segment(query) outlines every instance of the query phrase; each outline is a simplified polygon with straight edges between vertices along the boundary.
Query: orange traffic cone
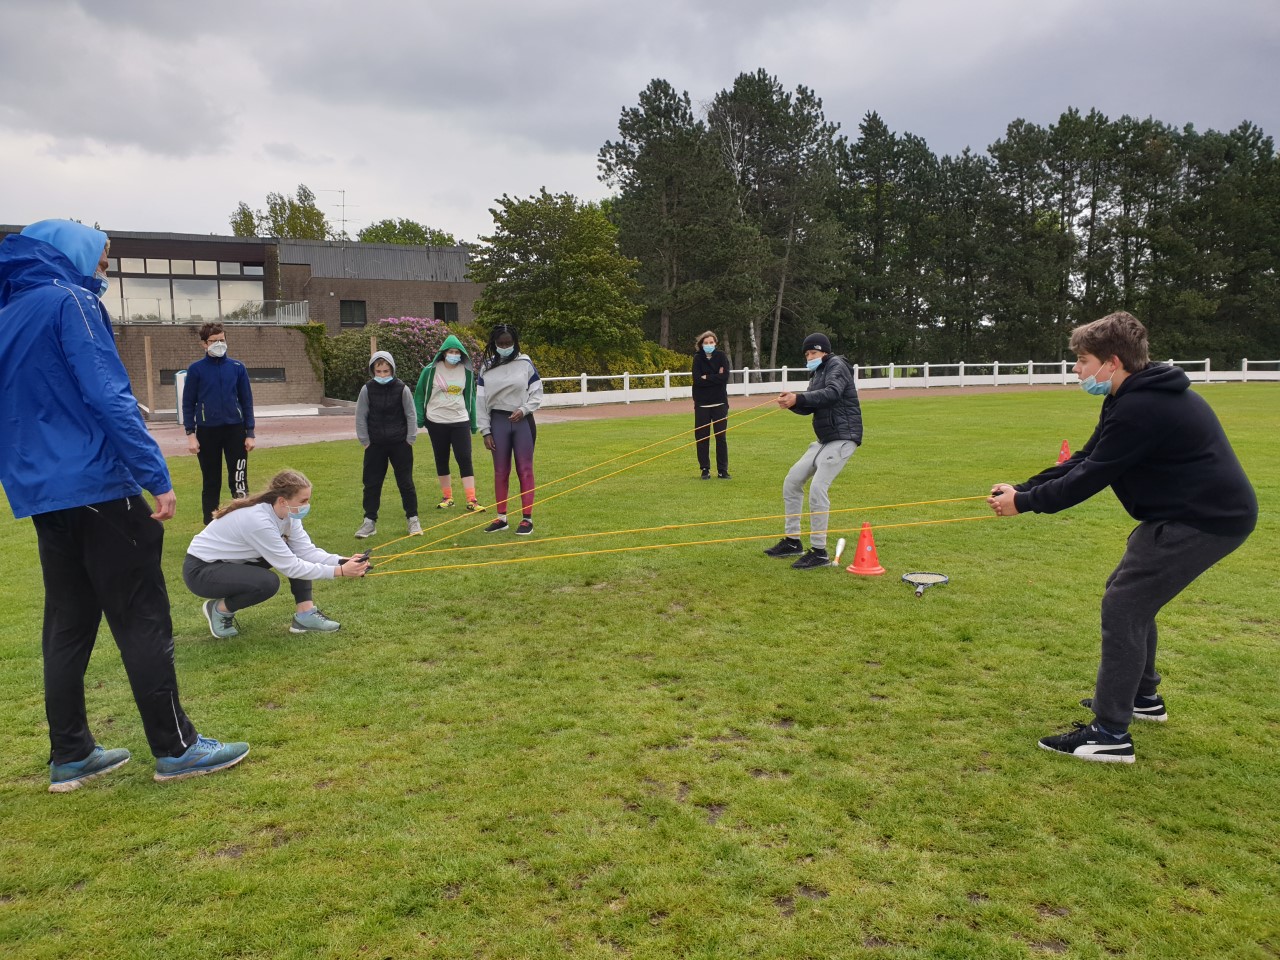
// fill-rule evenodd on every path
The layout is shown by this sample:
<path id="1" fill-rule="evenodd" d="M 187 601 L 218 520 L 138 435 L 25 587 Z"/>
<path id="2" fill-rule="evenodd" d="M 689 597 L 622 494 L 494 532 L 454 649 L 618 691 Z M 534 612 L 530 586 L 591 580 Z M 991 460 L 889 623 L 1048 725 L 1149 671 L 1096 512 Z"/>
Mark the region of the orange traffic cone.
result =
<path id="1" fill-rule="evenodd" d="M 861 528 L 854 559 L 852 564 L 846 568 L 847 572 L 860 575 L 880 575 L 886 572 L 878 560 L 871 525 L 864 521 Z"/>
<path id="2" fill-rule="evenodd" d="M 1057 464 L 1061 464 L 1070 458 L 1071 454 L 1067 440 L 1064 439 L 1061 446 L 1057 460 Z"/>

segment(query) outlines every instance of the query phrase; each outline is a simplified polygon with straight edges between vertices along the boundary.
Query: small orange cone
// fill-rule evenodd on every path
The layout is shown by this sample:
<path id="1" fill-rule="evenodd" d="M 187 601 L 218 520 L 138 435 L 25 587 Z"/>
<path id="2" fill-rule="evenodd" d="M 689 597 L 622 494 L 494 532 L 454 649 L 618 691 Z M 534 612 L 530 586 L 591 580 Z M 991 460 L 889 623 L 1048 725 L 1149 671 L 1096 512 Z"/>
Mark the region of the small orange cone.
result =
<path id="1" fill-rule="evenodd" d="M 1071 454 L 1067 440 L 1064 439 L 1061 446 L 1057 460 L 1057 464 L 1062 464 L 1070 458 Z"/>
<path id="2" fill-rule="evenodd" d="M 887 571 L 879 564 L 871 526 L 868 522 L 863 521 L 853 562 L 845 571 L 860 575 L 881 575 Z"/>

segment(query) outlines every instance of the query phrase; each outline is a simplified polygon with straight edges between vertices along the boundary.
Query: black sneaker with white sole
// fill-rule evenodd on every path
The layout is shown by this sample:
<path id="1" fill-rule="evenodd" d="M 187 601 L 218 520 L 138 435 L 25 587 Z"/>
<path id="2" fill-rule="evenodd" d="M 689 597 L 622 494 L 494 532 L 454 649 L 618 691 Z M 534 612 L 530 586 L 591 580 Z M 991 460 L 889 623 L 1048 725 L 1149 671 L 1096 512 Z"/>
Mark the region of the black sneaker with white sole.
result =
<path id="1" fill-rule="evenodd" d="M 1139 695 L 1135 698 L 1133 708 L 1133 719 L 1160 722 L 1165 722 L 1169 719 L 1163 699 L 1158 695 L 1148 697 Z M 1092 709 L 1093 698 L 1085 698 L 1080 701 L 1081 705 L 1087 709 Z"/>
<path id="2" fill-rule="evenodd" d="M 811 547 L 808 551 L 791 565 L 793 569 L 804 570 L 829 566 L 831 561 L 825 548 L 815 548 Z"/>
<path id="3" fill-rule="evenodd" d="M 1117 737 L 1100 730 L 1095 723 L 1087 725 L 1073 721 L 1073 729 L 1065 733 L 1043 738 L 1037 742 L 1040 748 L 1088 761 L 1116 763 L 1134 763 L 1136 757 L 1131 737 L 1127 732 Z"/>
<path id="4" fill-rule="evenodd" d="M 763 551 L 765 555 L 776 558 L 782 558 L 800 555 L 804 552 L 802 544 L 799 539 L 788 537 L 784 537 L 774 546 Z"/>

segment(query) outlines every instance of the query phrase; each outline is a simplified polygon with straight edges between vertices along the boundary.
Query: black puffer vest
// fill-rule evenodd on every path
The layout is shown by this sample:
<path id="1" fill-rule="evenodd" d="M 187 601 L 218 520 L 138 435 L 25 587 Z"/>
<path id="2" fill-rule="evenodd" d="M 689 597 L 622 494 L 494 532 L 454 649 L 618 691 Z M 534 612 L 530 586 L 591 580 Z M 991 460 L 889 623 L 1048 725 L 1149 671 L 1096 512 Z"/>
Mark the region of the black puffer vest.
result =
<path id="1" fill-rule="evenodd" d="M 381 444 L 405 443 L 408 432 L 408 423 L 404 409 L 403 396 L 406 386 L 399 378 L 395 378 L 385 385 L 372 380 L 366 384 L 368 403 L 367 423 L 371 442 Z"/>

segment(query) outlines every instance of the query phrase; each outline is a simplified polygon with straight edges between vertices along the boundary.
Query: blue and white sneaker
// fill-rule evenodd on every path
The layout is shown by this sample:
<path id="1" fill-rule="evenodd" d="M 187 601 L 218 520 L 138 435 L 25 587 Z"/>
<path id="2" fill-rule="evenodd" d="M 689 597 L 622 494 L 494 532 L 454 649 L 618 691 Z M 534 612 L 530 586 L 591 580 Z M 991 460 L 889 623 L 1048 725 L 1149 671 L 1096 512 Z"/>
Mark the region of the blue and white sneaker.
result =
<path id="1" fill-rule="evenodd" d="M 295 613 L 289 629 L 290 633 L 299 634 L 310 632 L 334 632 L 340 629 L 340 623 L 330 619 L 323 614 L 318 607 L 314 607 L 302 613 Z"/>
<path id="2" fill-rule="evenodd" d="M 157 758 L 154 780 L 158 782 L 166 782 L 221 771 L 239 763 L 249 753 L 249 744 L 242 742 L 224 743 L 212 738 L 198 736 L 196 741 L 182 756 Z"/>
<path id="3" fill-rule="evenodd" d="M 238 630 L 235 623 L 234 614 L 225 614 L 217 609 L 218 599 L 209 599 L 202 604 L 202 612 L 209 626 L 212 636 L 219 639 L 234 637 L 238 635 Z"/>
<path id="4" fill-rule="evenodd" d="M 1073 722 L 1073 729 L 1065 733 L 1040 739 L 1037 744 L 1043 749 L 1064 754 L 1088 761 L 1118 763 L 1135 763 L 1136 755 L 1131 737 L 1127 732 L 1119 736 L 1114 736 L 1102 730 L 1095 724 L 1086 725 L 1079 722 Z"/>
<path id="5" fill-rule="evenodd" d="M 96 745 L 87 758 L 80 761 L 58 764 L 50 763 L 50 781 L 49 792 L 56 793 L 69 792 L 75 790 L 88 781 L 116 770 L 129 761 L 131 754 L 126 748 L 108 750 Z"/>

